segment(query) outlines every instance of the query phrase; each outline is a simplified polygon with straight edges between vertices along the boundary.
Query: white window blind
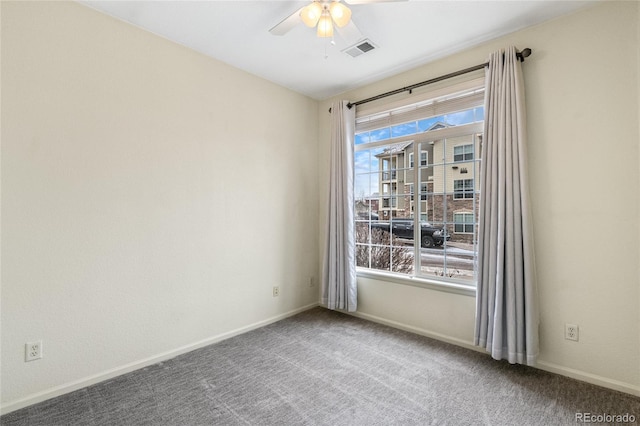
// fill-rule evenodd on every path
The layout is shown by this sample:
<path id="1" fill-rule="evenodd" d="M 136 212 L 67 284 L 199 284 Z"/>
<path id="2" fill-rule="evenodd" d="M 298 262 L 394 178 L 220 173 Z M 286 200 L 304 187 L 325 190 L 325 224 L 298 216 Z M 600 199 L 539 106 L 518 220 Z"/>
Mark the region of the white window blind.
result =
<path id="1" fill-rule="evenodd" d="M 382 113 L 366 116 L 356 120 L 356 132 L 363 132 L 391 126 L 421 119 L 428 117 L 438 116 L 464 110 L 484 104 L 484 89 L 480 88 L 454 97 L 441 100 L 428 101 L 424 103 L 417 103 L 410 106 L 387 111 Z"/>
<path id="2" fill-rule="evenodd" d="M 484 101 L 484 76 L 463 81 L 450 86 L 432 89 L 422 92 L 416 92 L 402 96 L 394 101 L 357 107 L 356 116 L 356 133 L 378 129 L 429 117 L 447 114 L 483 105 Z"/>

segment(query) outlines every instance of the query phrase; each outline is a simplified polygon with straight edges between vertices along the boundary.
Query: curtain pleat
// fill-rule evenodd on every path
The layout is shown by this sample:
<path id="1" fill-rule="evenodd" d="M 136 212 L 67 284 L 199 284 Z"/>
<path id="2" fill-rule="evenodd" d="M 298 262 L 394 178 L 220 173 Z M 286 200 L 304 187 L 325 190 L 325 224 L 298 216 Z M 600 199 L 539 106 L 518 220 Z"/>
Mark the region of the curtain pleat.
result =
<path id="1" fill-rule="evenodd" d="M 327 232 L 323 266 L 323 290 L 322 302 L 330 309 L 337 309 L 346 310 L 351 312 L 357 310 L 357 290 L 355 257 L 354 188 L 354 168 L 353 164 L 354 152 L 355 108 L 347 108 L 348 101 L 340 101 L 332 104 L 330 175 L 328 205 Z"/>
<path id="2" fill-rule="evenodd" d="M 479 217 L 478 279 L 476 311 L 475 344 L 483 347 L 496 359 L 507 359 L 510 363 L 534 365 L 538 354 L 538 305 L 533 238 L 528 187 L 526 143 L 526 122 L 524 92 L 521 65 L 517 58 L 515 46 L 503 51 L 496 52 L 491 55 L 486 77 L 485 122 L 480 188 L 481 194 Z"/>

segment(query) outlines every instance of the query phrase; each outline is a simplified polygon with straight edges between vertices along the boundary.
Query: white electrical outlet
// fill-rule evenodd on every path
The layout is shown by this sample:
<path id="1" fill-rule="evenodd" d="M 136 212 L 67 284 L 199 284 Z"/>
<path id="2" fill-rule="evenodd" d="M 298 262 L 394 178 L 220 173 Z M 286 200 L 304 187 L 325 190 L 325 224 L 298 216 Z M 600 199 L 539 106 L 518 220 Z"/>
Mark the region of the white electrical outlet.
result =
<path id="1" fill-rule="evenodd" d="M 273 289 L 273 297 L 278 297 L 280 292 L 279 288 L 278 286 L 274 286 Z"/>
<path id="2" fill-rule="evenodd" d="M 30 342 L 25 344 L 25 362 L 33 361 L 42 358 L 42 341 L 37 341 L 35 342 Z"/>
<path id="3" fill-rule="evenodd" d="M 579 329 L 578 325 L 570 324 L 565 324 L 565 339 L 569 340 L 578 341 L 579 339 Z"/>
<path id="4" fill-rule="evenodd" d="M 308 286 L 311 288 L 313 288 L 315 285 L 314 279 L 311 275 L 311 277 L 309 277 L 308 282 Z"/>

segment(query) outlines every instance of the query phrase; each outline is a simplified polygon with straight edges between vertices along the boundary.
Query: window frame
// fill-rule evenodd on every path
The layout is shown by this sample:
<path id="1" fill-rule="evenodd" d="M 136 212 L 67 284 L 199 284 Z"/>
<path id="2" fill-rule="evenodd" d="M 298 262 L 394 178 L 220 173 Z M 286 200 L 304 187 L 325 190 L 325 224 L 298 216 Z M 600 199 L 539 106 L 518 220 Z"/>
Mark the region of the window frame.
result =
<path id="1" fill-rule="evenodd" d="M 361 267 L 356 267 L 357 277 L 376 279 L 376 278 L 396 283 L 468 295 L 475 296 L 477 277 L 472 281 L 453 278 L 444 279 L 422 275 L 410 275 Z M 482 135 L 484 124 L 483 122 L 439 129 L 424 133 L 420 139 L 413 136 L 409 139 L 400 137 L 363 144 L 367 149 L 384 147 L 388 145 L 394 145 L 399 143 L 413 141 L 414 145 L 411 149 L 416 151 L 418 145 L 445 139 L 449 139 L 470 134 Z M 393 218 L 391 212 L 393 208 L 380 206 L 384 211 L 379 220 L 385 221 Z M 414 229 L 419 229 L 420 216 L 414 213 Z M 442 167 L 446 167 L 455 163 L 445 161 L 434 165 Z M 475 197 L 475 179 L 468 179 L 474 181 L 470 194 Z M 474 255 L 474 262 L 477 262 L 477 250 Z M 419 246 L 415 243 L 414 250 L 420 250 Z M 418 198 L 414 187 L 414 199 Z M 420 170 L 419 165 L 413 170 Z M 479 158 L 473 161 L 478 162 Z M 453 225 L 453 221 L 448 224 Z"/>
<path id="2" fill-rule="evenodd" d="M 428 183 L 426 182 L 420 182 L 420 201 L 428 201 L 428 192 L 429 194 L 428 187 Z"/>
<path id="3" fill-rule="evenodd" d="M 372 149 L 407 142 L 413 142 L 413 148 L 407 151 L 414 151 L 405 156 L 405 167 L 418 172 L 422 164 L 411 166 L 411 160 L 415 160 L 420 144 L 467 135 L 483 135 L 484 120 L 465 124 L 441 128 L 422 133 L 393 137 L 386 137 L 382 140 L 378 140 L 361 144 L 363 149 Z M 426 288 L 471 296 L 475 296 L 477 276 L 472 281 L 452 278 L 442 279 L 436 277 L 421 275 L 410 275 L 388 271 L 372 269 L 365 267 L 357 267 L 357 276 L 362 278 L 379 279 L 384 281 Z M 441 95 L 455 92 L 460 87 L 466 87 L 465 91 L 472 87 L 484 89 L 484 77 L 464 82 L 458 85 L 436 90 L 431 93 Z M 408 99 L 404 101 L 397 101 L 383 105 L 379 104 L 372 108 L 358 108 L 357 117 L 369 115 L 378 111 L 383 112 L 398 106 L 402 103 L 406 105 L 413 103 Z M 473 163 L 474 177 L 472 187 L 468 190 L 472 193 L 469 199 L 476 197 L 475 179 L 480 177 L 474 173 L 481 158 L 477 158 L 475 141 L 471 144 L 473 159 L 462 161 Z M 421 216 L 426 213 L 419 207 L 413 215 L 415 234 L 419 233 Z M 416 194 L 417 185 L 410 197 L 415 200 L 411 205 L 416 205 L 426 202 L 422 199 L 419 203 Z M 477 245 L 473 259 L 475 272 L 477 273 Z M 438 165 L 456 164 L 451 157 L 448 161 L 443 158 L 443 163 Z M 420 150 L 426 154 L 427 167 L 430 160 L 428 151 Z M 380 214 L 380 220 L 390 220 L 385 211 L 384 218 Z M 418 245 L 414 244 L 417 253 L 421 249 Z M 484 107 L 482 102 L 473 108 Z M 426 99 L 428 95 L 422 94 L 421 98 Z M 367 129 L 357 133 L 365 133 Z M 448 225 L 454 225 L 453 221 Z"/>
<path id="4" fill-rule="evenodd" d="M 454 233 L 467 235 L 475 233 L 475 216 L 473 212 L 464 211 L 462 212 L 453 212 L 453 217 Z M 457 215 L 464 215 L 465 218 L 471 215 L 472 221 L 468 222 L 465 220 L 461 221 L 457 221 L 456 218 Z M 456 228 L 459 224 L 463 226 L 463 231 L 457 231 Z M 472 227 L 470 232 L 466 231 L 468 225 Z"/>
<path id="5" fill-rule="evenodd" d="M 455 163 L 459 163 L 470 162 L 475 160 L 475 151 L 473 142 L 472 144 L 460 144 L 453 147 L 453 162 Z M 462 148 L 463 151 L 462 154 L 457 154 L 455 152 L 457 148 Z M 466 147 L 471 147 L 471 151 L 469 152 L 465 151 Z M 462 155 L 462 159 L 456 159 L 456 155 Z M 467 154 L 471 154 L 471 158 L 465 158 Z"/>
<path id="6" fill-rule="evenodd" d="M 420 167 L 425 167 L 429 165 L 429 151 L 425 150 L 421 150 L 420 155 Z M 423 162 L 422 156 L 424 153 L 425 157 L 424 161 Z"/>
<path id="7" fill-rule="evenodd" d="M 421 150 L 420 155 L 420 167 L 425 167 L 429 165 L 429 158 L 428 153 L 430 153 L 426 150 Z M 408 161 L 407 169 L 412 169 L 414 166 L 414 152 L 409 152 L 408 157 L 407 155 Z M 424 153 L 425 159 L 424 157 L 424 161 L 422 157 Z"/>
<path id="8" fill-rule="evenodd" d="M 473 199 L 475 195 L 475 178 L 465 178 L 461 179 L 453 179 L 453 199 L 456 200 Z M 462 189 L 456 189 L 456 182 L 462 182 Z M 470 188 L 466 185 L 470 181 Z"/>

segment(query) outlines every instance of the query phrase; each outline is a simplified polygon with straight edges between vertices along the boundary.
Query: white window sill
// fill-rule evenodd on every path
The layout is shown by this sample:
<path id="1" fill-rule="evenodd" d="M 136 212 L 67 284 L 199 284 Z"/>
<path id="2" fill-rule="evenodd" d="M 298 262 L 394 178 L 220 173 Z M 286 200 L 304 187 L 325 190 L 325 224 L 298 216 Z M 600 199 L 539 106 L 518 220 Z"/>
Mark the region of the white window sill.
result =
<path id="1" fill-rule="evenodd" d="M 468 296 L 476 297 L 476 287 L 468 285 L 418 277 L 403 276 L 398 274 L 387 273 L 382 271 L 374 271 L 369 269 L 357 268 L 357 277 L 365 278 L 384 281 L 423 288 Z"/>

